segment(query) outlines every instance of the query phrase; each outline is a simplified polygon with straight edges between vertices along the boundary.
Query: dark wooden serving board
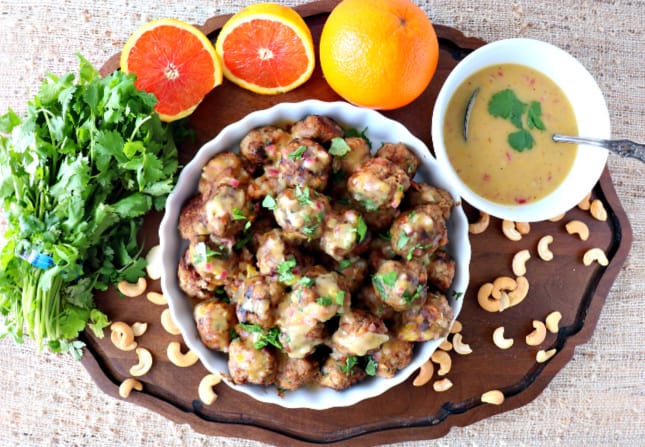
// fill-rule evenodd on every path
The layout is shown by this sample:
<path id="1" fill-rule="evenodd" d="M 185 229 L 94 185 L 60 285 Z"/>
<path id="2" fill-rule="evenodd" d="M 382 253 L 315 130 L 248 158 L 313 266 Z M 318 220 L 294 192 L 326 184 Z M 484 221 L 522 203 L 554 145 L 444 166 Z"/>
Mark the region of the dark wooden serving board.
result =
<path id="1" fill-rule="evenodd" d="M 223 384 L 216 388 L 219 397 L 212 406 L 204 406 L 198 399 L 197 386 L 207 370 L 199 363 L 189 368 L 178 368 L 167 361 L 166 346 L 172 340 L 181 341 L 181 337 L 167 334 L 159 323 L 163 307 L 154 305 L 144 298 L 121 298 L 113 291 L 97 296 L 97 305 L 114 321 L 147 321 L 150 329 L 139 340 L 140 345 L 151 350 L 156 361 L 150 373 L 142 377 L 144 392 L 131 394 L 128 400 L 181 423 L 188 423 L 197 431 L 212 435 L 250 438 L 277 445 L 347 444 L 366 445 L 442 437 L 454 426 L 464 426 L 495 414 L 525 405 L 537 396 L 572 357 L 575 346 L 586 342 L 591 336 L 610 288 L 627 256 L 632 240 L 630 225 L 616 195 L 609 173 L 606 169 L 592 194 L 604 202 L 610 218 L 604 222 L 596 221 L 585 211 L 575 208 L 560 222 L 533 223 L 531 232 L 519 242 L 510 242 L 501 234 L 501 222 L 495 218 L 485 233 L 471 237 L 472 246 L 471 281 L 459 319 L 463 324 L 463 338 L 475 351 L 466 357 L 452 353 L 453 365 L 448 377 L 455 385 L 444 394 L 433 391 L 431 383 L 423 387 L 413 387 L 411 379 L 381 395 L 350 407 L 321 411 L 284 409 L 274 405 L 260 403 Z M 318 66 L 312 78 L 302 87 L 284 95 L 262 96 L 245 91 L 226 81 L 209 95 L 190 118 L 197 141 L 181 148 L 181 162 L 185 164 L 202 144 L 212 138 L 224 127 L 252 111 L 276 104 L 314 98 L 331 101 L 340 99 L 327 85 Z M 410 106 L 384 114 L 403 123 L 431 148 L 430 125 L 434 101 L 446 77 L 460 59 L 484 42 L 447 27 L 435 24 L 441 47 L 438 71 L 427 91 Z M 533 256 L 528 264 L 529 296 L 519 305 L 496 315 L 486 312 L 477 305 L 476 292 L 481 284 L 501 275 L 512 275 L 510 264 L 513 254 L 528 247 Z M 135 352 L 120 352 L 112 345 L 108 335 L 100 341 L 87 331 L 82 337 L 89 347 L 82 363 L 103 391 L 118 398 L 118 386 L 136 360 Z M 559 310 L 563 316 L 559 333 L 549 335 L 540 347 L 528 347 L 523 337 L 530 332 L 532 319 L 542 320 L 552 310 Z M 296 8 L 307 21 L 317 42 L 326 17 L 337 1 L 319 1 Z M 585 250 L 595 245 L 604 249 L 611 261 L 607 267 L 582 265 L 581 258 Z M 573 218 L 587 222 L 592 236 L 585 243 L 566 233 L 563 225 Z M 162 215 L 153 213 L 147 217 L 142 236 L 147 248 L 158 243 L 157 229 Z M 537 239 L 546 234 L 553 234 L 555 258 L 549 262 L 541 261 L 536 254 Z M 507 336 L 515 339 L 514 347 L 505 351 L 496 348 L 491 341 L 492 330 L 505 325 Z M 480 395 L 489 389 L 501 389 L 507 396 L 501 406 L 481 404 Z M 202 27 L 213 41 L 229 15 L 209 19 Z M 558 353 L 546 364 L 535 363 L 536 350 L 557 347 Z M 118 54 L 101 67 L 104 74 L 118 69 Z M 149 283 L 148 291 L 160 291 L 159 282 Z M 475 220 L 477 212 L 465 204 L 469 217 Z"/>

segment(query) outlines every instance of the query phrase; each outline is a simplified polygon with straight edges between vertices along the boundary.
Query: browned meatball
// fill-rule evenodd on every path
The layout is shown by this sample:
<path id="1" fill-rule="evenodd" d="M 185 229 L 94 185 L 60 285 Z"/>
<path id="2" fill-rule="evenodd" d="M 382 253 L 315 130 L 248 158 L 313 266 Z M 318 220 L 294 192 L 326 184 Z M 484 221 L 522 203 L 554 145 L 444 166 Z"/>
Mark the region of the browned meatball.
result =
<path id="1" fill-rule="evenodd" d="M 454 200 L 448 191 L 430 185 L 424 182 L 412 182 L 411 187 L 407 195 L 407 199 L 412 207 L 425 204 L 433 204 L 439 206 L 442 212 L 444 219 L 448 220 L 451 214 L 452 208 L 454 204 Z"/>
<path id="2" fill-rule="evenodd" d="M 270 166 L 265 168 L 264 174 L 252 179 L 247 188 L 247 194 L 250 199 L 258 201 L 269 195 L 270 196 L 274 196 L 278 194 L 284 189 L 284 185 L 280 178 L 279 171 L 277 167 Z"/>
<path id="3" fill-rule="evenodd" d="M 427 293 L 426 280 L 427 282 L 427 271 L 421 264 L 413 261 L 405 263 L 394 260 L 390 260 L 383 263 L 372 277 L 372 283 L 377 295 L 387 304 L 397 311 L 404 311 L 409 309 L 418 303 L 424 301 Z"/>
<path id="4" fill-rule="evenodd" d="M 379 209 L 394 208 L 398 207 L 410 185 L 410 180 L 405 171 L 395 164 L 384 158 L 372 158 L 363 163 L 350 177 L 347 184 L 349 192 L 352 198 L 359 203 L 368 211 L 375 211 Z"/>
<path id="5" fill-rule="evenodd" d="M 188 240 L 199 240 L 207 238 L 209 234 L 205 212 L 204 213 L 203 199 L 201 195 L 197 195 L 190 199 L 183 207 L 180 213 L 178 228 L 182 238 Z"/>
<path id="6" fill-rule="evenodd" d="M 234 306 L 216 299 L 211 299 L 197 303 L 194 309 L 194 319 L 202 342 L 210 349 L 227 352 L 231 337 L 231 331 L 236 326 L 235 311 Z"/>
<path id="7" fill-rule="evenodd" d="M 428 282 L 444 292 L 448 290 L 452 284 L 455 275 L 456 261 L 444 250 L 438 250 L 429 257 L 427 264 Z"/>
<path id="8" fill-rule="evenodd" d="M 275 220 L 282 229 L 287 237 L 304 240 L 312 240 L 320 238 L 323 232 L 323 223 L 326 216 L 330 209 L 330 205 L 326 196 L 307 187 L 303 188 L 298 187 L 294 188 L 288 188 L 281 192 L 275 200 L 276 204 L 274 211 Z"/>
<path id="9" fill-rule="evenodd" d="M 352 292 L 357 291 L 363 283 L 368 273 L 368 263 L 364 258 L 357 256 L 339 260 L 339 261 L 334 264 L 334 269 L 341 274 L 349 291 Z"/>
<path id="10" fill-rule="evenodd" d="M 336 353 L 332 353 L 326 360 L 322 366 L 319 381 L 320 385 L 329 388 L 339 391 L 346 389 L 367 377 L 365 371 L 356 364 L 356 357 L 352 356 L 347 356 Z"/>
<path id="11" fill-rule="evenodd" d="M 398 339 L 396 336 L 392 336 L 375 352 L 371 354 L 371 358 L 377 365 L 376 375 L 381 377 L 390 378 L 394 376 L 398 370 L 405 368 L 411 362 L 414 344 L 410 342 Z"/>
<path id="12" fill-rule="evenodd" d="M 248 278 L 242 283 L 237 292 L 235 301 L 236 305 L 236 313 L 238 320 L 242 323 L 254 324 L 266 328 L 271 328 L 275 322 L 275 308 L 284 295 L 284 288 L 280 283 L 265 276 L 260 275 L 256 275 Z"/>
<path id="13" fill-rule="evenodd" d="M 277 361 L 274 353 L 267 348 L 257 349 L 254 346 L 252 341 L 239 338 L 232 341 L 229 346 L 228 368 L 232 380 L 237 384 L 243 384 L 248 383 L 260 385 L 269 385 L 273 384 L 277 370 Z"/>
<path id="14" fill-rule="evenodd" d="M 223 286 L 228 276 L 236 270 L 237 256 L 231 251 L 230 247 L 223 245 L 214 243 L 210 240 L 204 242 L 190 243 L 185 255 L 186 262 L 191 265 L 199 276 L 215 287 Z"/>
<path id="15" fill-rule="evenodd" d="M 399 320 L 396 327 L 397 337 L 402 340 L 414 342 L 422 342 L 441 338 L 447 336 L 453 315 L 453 311 L 444 295 L 439 293 L 430 293 L 424 304 L 413 307 L 407 311 L 398 314 Z"/>
<path id="16" fill-rule="evenodd" d="M 251 177 L 244 167 L 242 160 L 238 154 L 229 151 L 225 151 L 218 154 L 211 158 L 202 169 L 199 185 L 199 192 L 207 198 L 220 184 L 225 184 L 235 188 L 241 187 L 245 189 Z"/>
<path id="17" fill-rule="evenodd" d="M 383 232 L 388 231 L 395 219 L 401 214 L 401 210 L 398 208 L 386 208 L 373 211 L 366 211 L 362 213 L 365 220 L 370 228 L 375 231 Z"/>
<path id="18" fill-rule="evenodd" d="M 347 177 L 351 176 L 361 165 L 370 158 L 370 146 L 364 138 L 358 137 L 349 137 L 344 139 L 346 145 L 345 150 L 346 152 L 342 155 L 334 155 L 332 162 L 332 167 L 334 172 L 342 172 Z"/>
<path id="19" fill-rule="evenodd" d="M 288 300 L 281 303 L 278 308 L 278 316 L 276 323 L 281 332 L 279 338 L 284 350 L 289 357 L 298 358 L 303 358 L 313 353 L 316 347 L 322 344 L 326 337 L 325 324 L 308 317 L 297 304 Z"/>
<path id="20" fill-rule="evenodd" d="M 305 138 L 291 140 L 287 145 L 282 147 L 281 158 L 279 165 L 280 178 L 284 185 L 294 187 L 299 186 L 303 188 L 308 187 L 314 190 L 321 191 L 326 187 L 328 179 L 331 163 L 331 157 L 325 148 L 314 140 Z"/>
<path id="21" fill-rule="evenodd" d="M 240 153 L 245 158 L 254 166 L 259 166 L 275 164 L 280 160 L 280 147 L 292 139 L 289 133 L 282 129 L 274 126 L 263 126 L 249 132 L 240 142 Z"/>
<path id="22" fill-rule="evenodd" d="M 357 253 L 359 245 L 365 246 L 369 241 L 370 237 L 367 225 L 358 211 L 352 210 L 344 211 L 333 211 L 327 214 L 323 227 L 322 235 L 320 241 L 320 248 L 326 253 L 334 259 L 338 261 L 351 255 Z"/>
<path id="23" fill-rule="evenodd" d="M 380 234 L 372 239 L 369 246 L 368 257 L 369 267 L 376 272 L 385 261 L 396 259 L 397 255 L 392 248 L 390 241 L 391 237 L 388 233 L 384 234 Z"/>
<path id="24" fill-rule="evenodd" d="M 366 310 L 373 314 L 382 320 L 391 320 L 395 315 L 395 310 L 391 307 L 383 302 L 383 301 L 376 293 L 374 287 L 370 284 L 366 284 L 357 292 L 355 306 Z"/>
<path id="25" fill-rule="evenodd" d="M 332 119 L 328 117 L 319 115 L 309 115 L 302 120 L 295 122 L 291 127 L 291 135 L 295 138 L 307 138 L 314 139 L 322 143 L 330 142 L 332 138 L 338 137 L 342 137 L 344 133 L 343 129 Z"/>
<path id="26" fill-rule="evenodd" d="M 278 368 L 275 383 L 278 389 L 293 391 L 317 380 L 319 365 L 316 360 L 309 358 L 292 358 L 286 355 L 279 355 Z"/>
<path id="27" fill-rule="evenodd" d="M 354 309 L 344 313 L 340 318 L 338 329 L 332 336 L 333 349 L 342 354 L 362 356 L 378 348 L 389 339 L 388 330 L 383 321 L 376 316 L 370 313 L 360 309 Z"/>
<path id="28" fill-rule="evenodd" d="M 416 155 L 403 143 L 384 143 L 378 150 L 374 156 L 387 159 L 402 168 L 411 180 L 414 177 L 419 166 L 420 162 Z"/>
<path id="29" fill-rule="evenodd" d="M 255 206 L 248 198 L 245 189 L 237 188 L 231 186 L 227 184 L 219 184 L 214 190 L 204 205 L 207 227 L 210 233 L 219 237 L 235 236 L 243 230 L 249 221 L 253 221 L 255 214 Z"/>
<path id="30" fill-rule="evenodd" d="M 186 261 L 186 256 L 182 256 L 179 262 L 177 274 L 179 287 L 190 297 L 201 299 L 206 299 L 212 297 L 214 291 L 218 286 L 212 282 L 200 276 L 193 266 Z"/>
<path id="31" fill-rule="evenodd" d="M 263 275 L 278 275 L 282 265 L 287 263 L 292 264 L 289 269 L 294 275 L 301 273 L 303 269 L 310 265 L 310 260 L 302 254 L 300 250 L 286 239 L 283 231 L 279 229 L 274 229 L 265 233 L 258 238 L 258 247 L 256 252 L 257 266 L 260 271 Z"/>
<path id="32" fill-rule="evenodd" d="M 437 249 L 446 245 L 448 241 L 448 235 L 445 221 L 443 217 L 441 209 L 436 205 L 420 205 L 413 209 L 402 213 L 393 223 L 390 230 L 392 249 L 399 255 L 406 259 L 411 259 L 415 256 L 419 257 L 425 254 L 431 254 Z"/>
<path id="33" fill-rule="evenodd" d="M 292 303 L 297 305 L 299 310 L 303 315 L 307 319 L 318 322 L 325 322 L 329 320 L 337 314 L 349 310 L 349 305 L 351 301 L 350 294 L 340 276 L 337 272 L 329 272 L 321 266 L 315 266 L 306 270 L 301 278 L 292 286 L 292 290 L 289 295 L 289 299 Z"/>

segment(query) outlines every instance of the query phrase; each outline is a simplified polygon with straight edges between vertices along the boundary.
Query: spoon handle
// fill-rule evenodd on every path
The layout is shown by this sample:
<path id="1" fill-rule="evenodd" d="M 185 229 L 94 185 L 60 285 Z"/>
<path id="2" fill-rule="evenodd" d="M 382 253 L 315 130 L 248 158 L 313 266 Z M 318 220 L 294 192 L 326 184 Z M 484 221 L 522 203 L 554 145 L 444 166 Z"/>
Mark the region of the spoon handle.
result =
<path id="1" fill-rule="evenodd" d="M 552 139 L 556 142 L 560 142 L 580 144 L 585 144 L 604 148 L 623 157 L 630 157 L 645 162 L 645 145 L 628 140 L 610 140 L 594 138 L 576 137 L 555 134 Z"/>

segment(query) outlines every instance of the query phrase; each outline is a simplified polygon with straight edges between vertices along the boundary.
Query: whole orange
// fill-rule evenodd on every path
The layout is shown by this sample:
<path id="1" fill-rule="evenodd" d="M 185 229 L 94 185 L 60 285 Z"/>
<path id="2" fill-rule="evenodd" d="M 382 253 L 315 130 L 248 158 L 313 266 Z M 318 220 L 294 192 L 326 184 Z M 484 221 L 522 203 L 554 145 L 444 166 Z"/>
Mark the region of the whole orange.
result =
<path id="1" fill-rule="evenodd" d="M 438 41 L 432 23 L 422 9 L 409 0 L 343 0 L 333 9 L 323 27 L 319 50 L 321 67 L 325 78 L 333 90 L 348 101 L 356 105 L 377 109 L 394 109 L 407 105 L 423 93 L 429 84 L 436 70 L 439 52 Z"/>

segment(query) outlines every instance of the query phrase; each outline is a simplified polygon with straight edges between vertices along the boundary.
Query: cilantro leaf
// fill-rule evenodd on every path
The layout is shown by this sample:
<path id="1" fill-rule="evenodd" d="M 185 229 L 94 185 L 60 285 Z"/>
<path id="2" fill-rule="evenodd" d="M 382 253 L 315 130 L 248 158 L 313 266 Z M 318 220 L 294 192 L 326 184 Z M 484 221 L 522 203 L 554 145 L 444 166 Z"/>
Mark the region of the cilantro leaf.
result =
<path id="1" fill-rule="evenodd" d="M 519 129 L 523 129 L 522 116 L 527 108 L 526 104 L 519 100 L 513 90 L 509 89 L 505 89 L 493 95 L 488 105 L 488 111 L 492 116 L 507 119 L 516 127 Z"/>
<path id="2" fill-rule="evenodd" d="M 351 151 L 351 147 L 347 143 L 344 138 L 336 137 L 331 139 L 331 145 L 329 151 L 328 151 L 330 155 L 337 156 L 343 158 Z"/>
<path id="3" fill-rule="evenodd" d="M 262 204 L 263 207 L 273 211 L 277 208 L 277 203 L 275 199 L 270 195 L 268 195 L 263 199 Z"/>
<path id="4" fill-rule="evenodd" d="M 290 260 L 283 261 L 278 264 L 278 267 L 279 281 L 285 283 L 290 283 L 294 281 L 295 277 L 292 271 L 293 268 L 296 267 L 297 263 L 295 259 L 288 259 Z"/>
<path id="5" fill-rule="evenodd" d="M 356 229 L 358 237 L 358 242 L 360 243 L 365 239 L 367 231 L 367 226 L 363 218 L 359 215 Z"/>
<path id="6" fill-rule="evenodd" d="M 367 363 L 365 367 L 365 372 L 370 376 L 375 376 L 377 372 L 378 368 L 378 362 L 377 362 L 372 358 L 374 357 L 369 356 L 368 359 Z"/>
<path id="7" fill-rule="evenodd" d="M 541 119 L 542 113 L 541 103 L 537 101 L 532 101 L 529 106 L 528 112 L 527 125 L 529 129 L 535 128 L 541 130 L 545 130 L 545 126 Z"/>
<path id="8" fill-rule="evenodd" d="M 307 146 L 301 145 L 293 152 L 288 155 L 288 158 L 292 159 L 301 158 L 307 150 Z"/>
<path id="9" fill-rule="evenodd" d="M 347 356 L 344 363 L 340 363 L 339 365 L 339 369 L 346 374 L 349 375 L 353 374 L 353 370 L 356 365 L 357 365 L 358 361 L 357 357 L 354 355 L 350 355 L 352 356 Z"/>
<path id="10" fill-rule="evenodd" d="M 511 147 L 519 152 L 521 152 L 527 149 L 531 149 L 534 145 L 534 140 L 532 136 L 529 131 L 524 129 L 508 134 L 508 142 Z"/>

